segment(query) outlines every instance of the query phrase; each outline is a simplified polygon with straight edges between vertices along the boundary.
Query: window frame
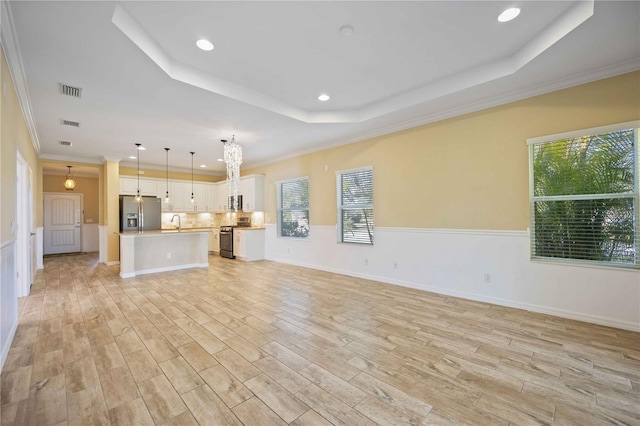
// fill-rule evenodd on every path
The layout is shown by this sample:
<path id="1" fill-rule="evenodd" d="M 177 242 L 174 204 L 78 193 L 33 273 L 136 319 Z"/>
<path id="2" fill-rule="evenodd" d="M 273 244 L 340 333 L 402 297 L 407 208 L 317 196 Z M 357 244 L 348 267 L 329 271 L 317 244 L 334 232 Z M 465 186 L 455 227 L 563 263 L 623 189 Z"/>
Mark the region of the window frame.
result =
<path id="1" fill-rule="evenodd" d="M 364 171 L 371 171 L 371 200 L 372 200 L 371 204 L 348 204 L 348 210 L 355 209 L 371 209 L 373 218 L 374 206 L 374 181 L 373 166 L 366 166 L 362 167 L 337 171 L 336 172 L 336 189 L 337 235 L 337 242 L 341 244 L 352 244 L 368 246 L 373 246 L 375 241 L 375 220 L 372 221 L 372 232 L 370 242 L 344 241 L 343 224 L 343 211 L 345 210 L 345 206 L 342 202 L 342 176 L 347 174 L 356 173 Z"/>
<path id="2" fill-rule="evenodd" d="M 308 176 L 300 177 L 282 180 L 276 182 L 276 195 L 277 231 L 277 238 L 285 239 L 300 240 L 302 241 L 310 239 L 311 232 L 310 211 L 310 180 Z M 290 182 L 307 181 L 307 190 L 308 192 L 307 197 L 309 201 L 306 208 L 282 208 L 282 185 Z M 309 232 L 306 237 L 286 236 L 282 236 L 282 226 L 283 212 L 290 211 L 302 211 L 307 211 L 307 216 L 309 219 Z"/>
<path id="3" fill-rule="evenodd" d="M 532 138 L 527 139 L 529 162 L 529 184 L 530 258 L 532 262 L 553 263 L 592 267 L 632 269 L 640 269 L 640 139 L 640 120 L 632 121 L 597 127 Z M 602 199 L 605 198 L 628 198 L 632 200 L 635 207 L 634 224 L 635 246 L 635 263 L 622 263 L 616 262 L 553 257 L 536 256 L 535 217 L 535 201 L 591 200 Z M 610 133 L 630 129 L 634 130 L 634 172 L 633 193 L 609 193 L 587 194 L 559 195 L 536 197 L 534 185 L 534 152 L 535 146 L 562 140 L 571 139 L 587 136 Z"/>

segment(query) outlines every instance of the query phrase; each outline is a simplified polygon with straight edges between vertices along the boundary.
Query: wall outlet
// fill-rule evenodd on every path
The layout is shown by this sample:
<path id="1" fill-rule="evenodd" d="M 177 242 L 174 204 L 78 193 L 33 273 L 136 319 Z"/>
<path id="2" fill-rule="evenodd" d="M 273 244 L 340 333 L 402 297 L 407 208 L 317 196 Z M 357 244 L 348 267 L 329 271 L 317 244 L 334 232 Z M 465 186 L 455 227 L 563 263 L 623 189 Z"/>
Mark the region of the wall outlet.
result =
<path id="1" fill-rule="evenodd" d="M 491 274 L 487 273 L 484 273 L 483 276 L 484 283 L 491 283 Z"/>
<path id="2" fill-rule="evenodd" d="M 366 257 L 364 260 L 364 265 L 367 266 L 368 266 L 368 260 Z"/>
<path id="3" fill-rule="evenodd" d="M 173 253 L 169 252 L 167 254 L 167 259 L 172 259 L 172 254 Z"/>

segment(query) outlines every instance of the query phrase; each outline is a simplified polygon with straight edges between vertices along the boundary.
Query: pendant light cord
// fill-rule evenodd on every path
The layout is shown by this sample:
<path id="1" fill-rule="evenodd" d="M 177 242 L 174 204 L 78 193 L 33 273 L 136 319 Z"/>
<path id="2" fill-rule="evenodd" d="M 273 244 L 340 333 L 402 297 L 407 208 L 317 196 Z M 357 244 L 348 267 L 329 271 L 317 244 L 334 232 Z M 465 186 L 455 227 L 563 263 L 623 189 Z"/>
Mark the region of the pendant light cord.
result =
<path id="1" fill-rule="evenodd" d="M 191 161 L 192 163 L 192 168 L 191 172 L 192 176 L 192 189 L 191 198 L 191 202 L 194 202 L 194 156 L 195 152 L 190 152 L 192 157 Z"/>

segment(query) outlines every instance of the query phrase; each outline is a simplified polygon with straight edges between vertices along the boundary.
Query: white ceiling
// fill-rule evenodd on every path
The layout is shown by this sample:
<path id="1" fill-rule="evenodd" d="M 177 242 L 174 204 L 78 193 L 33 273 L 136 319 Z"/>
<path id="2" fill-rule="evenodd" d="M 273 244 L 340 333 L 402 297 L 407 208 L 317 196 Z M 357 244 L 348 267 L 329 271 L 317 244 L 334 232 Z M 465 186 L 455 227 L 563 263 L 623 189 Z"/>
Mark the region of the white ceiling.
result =
<path id="1" fill-rule="evenodd" d="M 172 168 L 191 169 L 190 151 L 196 151 L 194 162 L 197 171 L 223 172 L 221 139 L 235 138 L 244 151 L 245 168 L 302 153 L 345 143 L 640 68 L 640 2 L 541 1 L 405 2 L 330 1 L 269 2 L 215 2 L 151 1 L 131 2 L 11 1 L 3 3 L 2 41 L 21 99 L 28 100 L 27 117 L 43 158 L 101 162 L 106 158 L 135 164 L 128 157 L 136 154 L 134 143 L 142 143 L 141 164 L 165 168 L 165 147 L 170 148 L 169 163 Z M 496 16 L 513 3 L 521 7 L 522 14 L 510 23 L 497 23 Z M 59 83 L 83 88 L 81 99 L 61 95 Z M 198 38 L 208 38 L 216 48 L 209 53 L 194 46 Z M 355 29 L 350 37 L 341 36 L 338 29 L 347 23 Z M 79 121 L 79 129 L 61 125 L 61 120 Z M 317 100 L 320 93 L 328 93 L 332 98 L 324 103 Z M 60 140 L 73 142 L 71 147 L 60 146 Z"/>

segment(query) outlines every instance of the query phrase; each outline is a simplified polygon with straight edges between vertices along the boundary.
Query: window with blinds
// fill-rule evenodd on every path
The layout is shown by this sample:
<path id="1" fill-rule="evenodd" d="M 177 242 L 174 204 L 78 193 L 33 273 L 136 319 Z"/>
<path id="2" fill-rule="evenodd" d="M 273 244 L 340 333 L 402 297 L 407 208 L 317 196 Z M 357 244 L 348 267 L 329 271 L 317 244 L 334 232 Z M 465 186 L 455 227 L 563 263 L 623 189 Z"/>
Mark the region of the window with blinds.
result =
<path id="1" fill-rule="evenodd" d="M 547 138 L 530 139 L 531 195 L 531 251 L 533 259 L 563 260 L 617 266 L 640 267 L 639 258 L 640 254 L 639 245 L 640 233 L 638 153 L 638 121 Z"/>
<path id="2" fill-rule="evenodd" d="M 338 242 L 347 243 L 374 244 L 373 199 L 373 168 L 369 168 L 337 172 L 337 204 Z"/>
<path id="3" fill-rule="evenodd" d="M 278 182 L 277 187 L 278 209 L 278 234 L 280 237 L 301 238 L 308 238 L 310 229 L 309 224 L 309 181 L 307 177 Z"/>

